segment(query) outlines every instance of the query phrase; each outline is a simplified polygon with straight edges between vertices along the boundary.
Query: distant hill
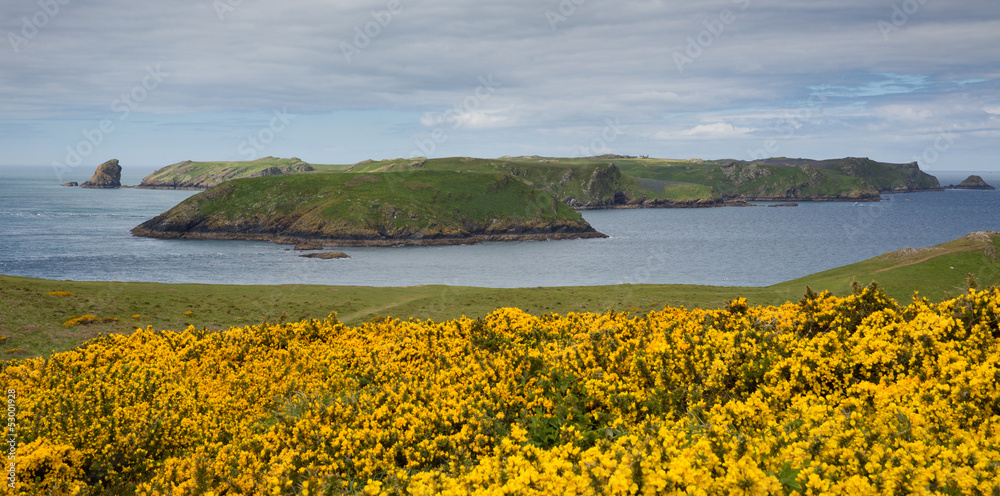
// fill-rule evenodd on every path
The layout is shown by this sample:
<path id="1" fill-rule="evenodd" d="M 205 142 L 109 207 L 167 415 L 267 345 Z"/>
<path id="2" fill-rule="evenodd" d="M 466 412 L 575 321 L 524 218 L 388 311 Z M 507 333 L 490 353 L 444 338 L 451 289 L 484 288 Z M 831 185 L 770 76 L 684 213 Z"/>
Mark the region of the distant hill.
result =
<path id="1" fill-rule="evenodd" d="M 374 173 L 426 170 L 473 173 L 502 173 L 511 175 L 531 186 L 547 192 L 574 208 L 666 207 L 719 206 L 751 201 L 875 201 L 881 193 L 936 190 L 941 188 L 936 178 L 921 171 L 916 163 L 898 164 L 878 162 L 865 158 L 848 158 L 825 160 L 774 158 L 751 162 L 732 160 L 677 160 L 607 155 L 581 158 L 505 157 L 490 159 L 459 157 L 432 159 L 399 159 L 376 161 L 368 160 L 351 165 L 311 165 L 296 159 L 280 159 L 269 157 L 251 162 L 183 162 L 160 169 L 143 180 L 141 187 L 206 189 L 233 178 L 340 171 Z"/>
<path id="2" fill-rule="evenodd" d="M 286 159 L 271 157 L 266 157 L 251 161 L 219 162 L 202 162 L 184 161 L 161 168 L 145 177 L 137 187 L 145 189 L 207 189 L 218 185 L 230 179 L 295 174 L 317 171 L 332 172 L 343 170 L 343 167 L 309 164 L 294 157 Z"/>
<path id="3" fill-rule="evenodd" d="M 373 246 L 447 244 L 462 244 L 490 240 L 560 239 L 602 237 L 576 212 L 547 193 L 533 188 L 505 174 L 493 173 L 464 174 L 434 171 L 410 171 L 395 173 L 296 174 L 231 180 L 187 199 L 173 208 L 133 229 L 133 235 L 162 238 L 244 239 L 290 242 L 312 240 L 328 246 Z"/>

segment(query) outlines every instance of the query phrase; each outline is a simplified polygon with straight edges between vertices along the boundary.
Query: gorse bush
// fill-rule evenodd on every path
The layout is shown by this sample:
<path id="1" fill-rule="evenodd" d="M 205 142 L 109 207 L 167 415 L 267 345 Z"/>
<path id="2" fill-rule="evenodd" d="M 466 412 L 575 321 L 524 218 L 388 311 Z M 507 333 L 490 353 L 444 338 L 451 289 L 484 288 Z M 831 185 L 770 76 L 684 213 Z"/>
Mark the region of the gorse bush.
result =
<path id="1" fill-rule="evenodd" d="M 91 314 L 87 314 L 82 316 L 72 316 L 65 322 L 61 325 L 68 328 L 80 325 L 100 324 L 117 322 L 119 318 L 109 317 L 102 318 Z"/>
<path id="2" fill-rule="evenodd" d="M 4 361 L 3 382 L 17 392 L 18 494 L 131 492 L 142 494 L 645 494 L 894 494 L 907 493 L 1000 494 L 1000 290 L 973 291 L 938 305 L 918 298 L 904 307 L 870 286 L 843 298 L 810 291 L 800 302 L 773 307 L 751 307 L 741 298 L 718 310 L 666 309 L 644 315 L 597 313 L 534 316 L 506 307 L 477 320 L 462 319 L 439 323 L 386 319 L 351 328 L 331 319 L 235 328 L 219 332 L 138 330 L 130 336 L 111 335 L 92 340 L 79 349 L 42 359 Z"/>

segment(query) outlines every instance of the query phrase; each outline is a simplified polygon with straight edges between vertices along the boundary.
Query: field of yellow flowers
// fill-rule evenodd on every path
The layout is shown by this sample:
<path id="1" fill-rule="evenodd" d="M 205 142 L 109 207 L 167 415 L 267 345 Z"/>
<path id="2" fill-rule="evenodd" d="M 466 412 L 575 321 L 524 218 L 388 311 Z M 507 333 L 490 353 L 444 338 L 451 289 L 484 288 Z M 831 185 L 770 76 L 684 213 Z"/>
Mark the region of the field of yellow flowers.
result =
<path id="1" fill-rule="evenodd" d="M 170 494 L 174 495 L 463 494 L 1000 494 L 1000 291 L 993 288 L 935 304 L 919 297 L 902 306 L 871 285 L 843 298 L 810 292 L 799 302 L 773 307 L 750 307 L 740 298 L 719 310 L 666 309 L 648 314 L 596 313 L 533 316 L 512 308 L 499 309 L 485 317 L 437 323 L 388 319 L 348 328 L 334 318 L 215 331 L 140 329 L 130 336 L 110 335 L 50 358 L 6 361 L 1 376 L 8 392 L 8 492 L 15 494 Z"/>

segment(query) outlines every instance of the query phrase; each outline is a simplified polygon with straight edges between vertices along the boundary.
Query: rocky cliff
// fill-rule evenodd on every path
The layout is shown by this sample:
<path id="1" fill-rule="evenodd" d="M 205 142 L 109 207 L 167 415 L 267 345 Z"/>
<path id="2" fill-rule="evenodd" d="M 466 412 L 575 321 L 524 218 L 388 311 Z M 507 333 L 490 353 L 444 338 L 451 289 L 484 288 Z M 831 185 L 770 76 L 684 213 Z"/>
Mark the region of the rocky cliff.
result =
<path id="1" fill-rule="evenodd" d="M 79 186 L 86 188 L 120 188 L 121 171 L 122 169 L 117 159 L 112 159 L 98 166 L 92 178 Z"/>

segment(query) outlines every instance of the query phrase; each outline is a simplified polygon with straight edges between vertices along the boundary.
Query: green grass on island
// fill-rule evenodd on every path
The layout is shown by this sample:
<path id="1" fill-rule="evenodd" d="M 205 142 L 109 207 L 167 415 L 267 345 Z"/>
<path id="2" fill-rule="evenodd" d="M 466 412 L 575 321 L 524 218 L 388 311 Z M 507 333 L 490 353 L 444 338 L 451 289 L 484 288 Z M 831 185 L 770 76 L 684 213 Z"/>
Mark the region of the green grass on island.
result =
<path id="1" fill-rule="evenodd" d="M 264 157 L 250 161 L 228 161 L 206 162 L 184 161 L 161 168 L 146 176 L 138 187 L 143 188 L 179 188 L 202 189 L 220 184 L 230 179 L 246 177 L 258 177 L 264 175 L 275 175 L 312 172 L 341 172 L 349 166 L 308 164 L 295 157 L 289 158 Z"/>
<path id="2" fill-rule="evenodd" d="M 533 156 L 486 159 L 463 157 L 424 159 L 367 160 L 351 165 L 310 165 L 296 158 L 284 159 L 269 157 L 249 162 L 184 162 L 165 167 L 146 177 L 142 184 L 157 187 L 211 187 L 233 178 L 267 175 L 311 174 L 327 172 L 381 173 L 405 171 L 415 169 L 470 173 L 509 174 L 533 187 L 550 193 L 562 202 L 575 207 L 600 208 L 628 206 L 687 206 L 684 202 L 734 200 L 874 200 L 882 192 L 926 190 L 940 188 L 937 179 L 919 170 L 918 164 L 895 164 L 872 161 L 866 158 L 848 158 L 825 160 L 773 158 L 749 162 L 734 160 L 683 160 L 607 155 L 581 158 L 554 158 Z"/>
<path id="3" fill-rule="evenodd" d="M 135 229 L 133 234 L 157 237 L 211 237 L 279 240 L 289 238 L 341 241 L 407 242 L 431 240 L 468 239 L 477 236 L 514 236 L 536 234 L 584 234 L 599 236 L 580 214 L 548 193 L 531 187 L 509 175 L 497 173 L 464 174 L 439 171 L 410 170 L 405 172 L 374 174 L 359 173 L 286 175 L 232 180 L 185 200 L 175 207 Z"/>
<path id="4" fill-rule="evenodd" d="M 102 333 L 128 333 L 139 327 L 180 330 L 189 326 L 212 329 L 251 324 L 321 318 L 334 313 L 346 324 L 357 324 L 383 317 L 442 321 L 461 316 L 480 317 L 500 307 L 517 307 L 534 314 L 580 312 L 629 311 L 640 313 L 669 306 L 719 308 L 738 296 L 746 297 L 754 306 L 799 301 L 808 285 L 815 291 L 828 290 L 839 296 L 850 293 L 853 284 L 867 284 L 876 280 L 889 296 L 905 303 L 917 292 L 935 302 L 960 294 L 972 283 L 981 287 L 1000 284 L 1000 233 L 975 233 L 928 249 L 906 249 L 769 287 L 725 287 L 686 285 L 627 285 L 503 289 L 447 286 L 377 287 L 295 285 L 263 286 L 57 281 L 0 276 L 0 348 L 4 358 L 22 358 L 71 349 Z M 69 326 L 63 324 L 85 315 L 118 320 Z"/>

